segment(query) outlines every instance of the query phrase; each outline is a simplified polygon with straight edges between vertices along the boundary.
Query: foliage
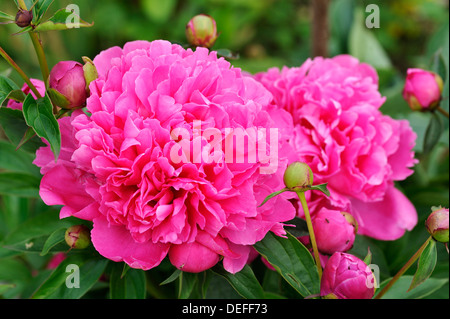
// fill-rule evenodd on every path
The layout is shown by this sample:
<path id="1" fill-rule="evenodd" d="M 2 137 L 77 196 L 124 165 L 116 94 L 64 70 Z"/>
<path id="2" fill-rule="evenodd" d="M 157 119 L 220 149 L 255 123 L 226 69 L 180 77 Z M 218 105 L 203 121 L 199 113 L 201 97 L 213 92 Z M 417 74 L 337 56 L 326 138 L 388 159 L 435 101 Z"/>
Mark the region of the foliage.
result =
<path id="1" fill-rule="evenodd" d="M 91 247 L 84 250 L 70 250 L 64 241 L 64 230 L 73 225 L 88 223 L 72 217 L 59 220 L 59 207 L 48 207 L 39 198 L 40 172 L 32 163 L 36 149 L 43 145 L 38 136 L 48 140 L 57 158 L 61 144 L 59 130 L 48 95 L 38 99 L 20 92 L 22 80 L 3 59 L 0 63 L 0 296 L 4 298 L 229 298 L 303 298 L 318 295 L 320 288 L 313 257 L 296 236 L 307 231 L 302 221 L 297 219 L 290 222 L 300 227 L 289 229 L 286 239 L 269 234 L 254 247 L 276 270 L 271 270 L 258 258 L 240 272 L 232 275 L 219 266 L 198 274 L 185 273 L 176 269 L 166 260 L 158 267 L 145 272 L 103 258 Z M 412 113 L 401 96 L 406 68 L 413 66 L 434 70 L 445 79 L 442 108 L 449 111 L 449 31 L 448 8 L 443 1 L 402 0 L 379 3 L 381 10 L 381 28 L 373 30 L 364 27 L 365 5 L 377 1 L 332 0 L 330 11 L 331 37 L 329 42 L 331 55 L 347 53 L 375 66 L 380 76 L 380 90 L 387 100 L 380 110 L 396 119 L 408 119 L 417 135 L 416 156 L 420 161 L 411 177 L 397 185 L 413 203 L 419 214 L 418 226 L 396 241 L 384 241 L 358 236 L 350 253 L 364 259 L 370 249 L 372 261 L 380 267 L 381 289 L 398 272 L 428 237 L 423 225 L 433 206 L 449 207 L 449 123 L 437 114 Z M 60 0 L 50 1 L 40 0 L 35 10 L 50 67 L 58 61 L 86 56 L 93 57 L 101 50 L 136 39 L 154 40 L 160 37 L 184 44 L 184 26 L 193 15 L 203 12 L 215 17 L 220 34 L 214 49 L 226 48 L 240 54 L 240 59 L 230 61 L 248 72 L 258 72 L 273 66 L 298 65 L 310 55 L 310 18 L 308 1 L 270 0 L 239 1 L 235 0 L 168 1 L 146 0 L 77 1 L 85 28 L 53 32 L 46 31 L 60 29 L 65 16 L 54 8 L 63 8 L 73 2 Z M 431 241 L 416 267 L 411 267 L 383 298 L 449 298 L 448 268 L 449 261 L 444 246 Z M 26 31 L 13 24 L 0 25 L 0 44 L 31 77 L 39 78 L 41 73 Z M 69 264 L 77 264 L 83 286 L 79 289 L 67 289 L 68 269 Z M 0 22 L 9 17 L 17 8 L 13 1 L 3 1 L 0 8 Z M 9 99 L 24 101 L 24 112 L 1 107 Z M 57 253 L 65 253 L 67 258 L 55 268 L 48 266 Z"/>

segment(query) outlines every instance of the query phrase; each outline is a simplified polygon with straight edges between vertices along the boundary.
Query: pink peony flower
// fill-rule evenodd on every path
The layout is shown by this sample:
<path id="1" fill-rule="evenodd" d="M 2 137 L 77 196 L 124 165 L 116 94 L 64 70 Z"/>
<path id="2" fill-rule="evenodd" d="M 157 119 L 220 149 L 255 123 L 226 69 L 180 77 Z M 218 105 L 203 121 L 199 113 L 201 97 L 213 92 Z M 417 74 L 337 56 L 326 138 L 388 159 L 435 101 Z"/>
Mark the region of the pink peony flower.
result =
<path id="1" fill-rule="evenodd" d="M 355 235 L 357 230 L 353 224 L 346 219 L 345 215 L 339 211 L 322 208 L 316 213 L 312 222 L 313 227 L 318 249 L 323 254 L 331 255 L 335 252 L 344 252 L 350 250 L 353 246 Z"/>
<path id="2" fill-rule="evenodd" d="M 406 120 L 395 120 L 382 114 L 379 110 L 385 99 L 378 92 L 378 78 L 374 69 L 350 56 L 342 55 L 331 59 L 317 58 L 305 62 L 301 67 L 277 69 L 273 68 L 264 73 L 256 74 L 256 78 L 273 93 L 274 98 L 273 103 L 290 112 L 293 116 L 295 126 L 290 139 L 298 160 L 307 163 L 313 171 L 315 184 L 327 183 L 331 196 L 327 197 L 319 192 L 309 192 L 312 213 L 323 207 L 349 212 L 355 217 L 359 225 L 359 233 L 379 239 L 392 240 L 401 237 L 405 230 L 410 230 L 417 224 L 417 214 L 413 206 L 405 196 L 394 187 L 394 181 L 400 181 L 412 174 L 411 168 L 415 163 L 413 148 L 415 144 L 416 136 Z"/>
<path id="3" fill-rule="evenodd" d="M 335 252 L 328 260 L 325 267 L 321 281 L 320 295 L 326 298 L 335 299 L 370 299 L 373 297 L 375 290 L 375 278 L 369 267 L 360 259 L 350 254 L 339 252 Z"/>
<path id="4" fill-rule="evenodd" d="M 67 100 L 68 105 L 59 105 L 69 109 L 78 108 L 85 105 L 87 96 L 86 89 L 86 82 L 84 74 L 83 65 L 75 61 L 59 61 L 52 69 L 49 76 L 49 87 L 55 90 L 64 96 Z"/>
<path id="5" fill-rule="evenodd" d="M 134 268 L 149 269 L 155 267 L 167 256 L 177 268 L 190 272 L 197 272 L 210 268 L 222 259 L 225 270 L 234 273 L 242 269 L 247 261 L 252 245 L 271 231 L 280 236 L 285 234 L 282 223 L 295 217 L 295 210 L 287 198 L 291 195 L 279 196 L 262 207 L 256 208 L 268 194 L 283 187 L 283 174 L 288 160 L 277 154 L 290 153 L 283 149 L 290 146 L 281 138 L 282 130 L 292 125 L 292 119 L 287 112 L 281 112 L 270 103 L 271 95 L 263 86 L 211 52 L 204 48 L 197 48 L 195 52 L 159 39 L 153 42 L 137 41 L 128 43 L 122 48 L 114 47 L 100 53 L 93 61 L 100 75 L 89 87 L 91 94 L 87 101 L 88 116 L 79 109 L 70 116 L 59 120 L 62 137 L 61 155 L 55 165 L 49 147 L 39 149 L 34 163 L 40 167 L 43 175 L 40 190 L 41 198 L 49 205 L 62 205 L 61 218 L 73 216 L 94 222 L 91 237 L 93 245 L 100 254 L 114 261 L 123 261 Z M 232 142 L 234 130 L 248 130 L 242 149 Z M 255 160 L 255 139 L 259 150 L 263 150 Z M 271 147 L 278 147 L 278 153 L 273 155 Z M 266 159 L 277 160 L 275 165 Z"/>
<path id="6" fill-rule="evenodd" d="M 31 78 L 33 79 L 30 79 L 31 83 L 35 86 L 38 92 L 43 96 L 45 95 L 45 90 L 46 90 L 44 82 L 40 80 Z M 14 109 L 22 109 L 22 103 L 14 100 L 10 99 L 7 104 L 7 107 Z M 34 94 L 26 83 L 25 82 L 21 89 L 27 96 L 30 92 L 34 98 L 36 98 L 35 94 Z"/>
<path id="7" fill-rule="evenodd" d="M 443 80 L 439 75 L 433 72 L 415 68 L 411 68 L 407 70 L 407 75 L 405 85 L 402 93 L 404 98 L 412 110 L 419 111 L 433 110 L 439 106 L 443 89 Z"/>

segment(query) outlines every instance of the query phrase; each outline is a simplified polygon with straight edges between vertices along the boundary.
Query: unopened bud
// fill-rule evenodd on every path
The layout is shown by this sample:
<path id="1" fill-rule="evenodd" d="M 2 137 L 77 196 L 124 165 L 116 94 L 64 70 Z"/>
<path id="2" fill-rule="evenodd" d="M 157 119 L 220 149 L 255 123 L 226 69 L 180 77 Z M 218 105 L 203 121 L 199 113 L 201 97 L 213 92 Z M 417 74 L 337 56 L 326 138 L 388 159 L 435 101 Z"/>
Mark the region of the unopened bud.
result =
<path id="1" fill-rule="evenodd" d="M 65 236 L 65 240 L 68 245 L 72 248 L 77 249 L 83 249 L 89 246 L 90 242 L 91 242 L 90 237 L 90 231 L 88 227 L 84 225 L 76 225 L 69 227 L 66 231 Z"/>
<path id="2" fill-rule="evenodd" d="M 426 226 L 427 230 L 433 238 L 437 241 L 445 243 L 449 241 L 449 209 L 440 207 L 434 210 L 429 216 L 426 221 Z"/>
<path id="3" fill-rule="evenodd" d="M 54 90 L 50 96 L 55 104 L 65 109 L 73 109 L 82 107 L 85 105 L 87 97 L 86 86 L 86 82 L 84 74 L 83 65 L 74 61 L 61 61 L 54 66 L 49 75 L 49 85 L 50 89 Z"/>
<path id="4" fill-rule="evenodd" d="M 301 162 L 294 162 L 288 166 L 284 174 L 284 182 L 286 187 L 290 189 L 295 189 L 293 188 L 302 189 L 307 188 L 313 185 L 313 173 L 309 166 L 305 163 Z"/>
<path id="5" fill-rule="evenodd" d="M 194 46 L 200 46 L 204 47 L 209 48 L 213 46 L 218 36 L 217 31 L 216 22 L 211 16 L 203 14 L 195 16 L 190 20 L 186 26 L 186 36 L 189 43 Z"/>
<path id="6" fill-rule="evenodd" d="M 402 93 L 405 100 L 413 111 L 432 111 L 438 107 L 442 97 L 443 85 L 443 80 L 439 75 L 433 72 L 420 69 L 407 69 L 407 75 L 404 89 Z"/>
<path id="7" fill-rule="evenodd" d="M 21 9 L 17 12 L 15 19 L 15 21 L 16 25 L 22 28 L 24 28 L 30 25 L 33 18 L 33 15 L 32 10 L 29 11 Z"/>

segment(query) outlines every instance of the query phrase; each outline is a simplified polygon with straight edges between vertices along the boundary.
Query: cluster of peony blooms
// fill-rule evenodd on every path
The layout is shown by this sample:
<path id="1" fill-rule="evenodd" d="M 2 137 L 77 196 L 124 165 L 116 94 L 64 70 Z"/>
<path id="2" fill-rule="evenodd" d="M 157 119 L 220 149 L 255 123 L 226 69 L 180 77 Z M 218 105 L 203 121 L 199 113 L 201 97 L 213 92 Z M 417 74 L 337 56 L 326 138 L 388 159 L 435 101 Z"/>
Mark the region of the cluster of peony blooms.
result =
<path id="1" fill-rule="evenodd" d="M 47 205 L 62 205 L 60 218 L 72 216 L 93 222 L 90 239 L 99 254 L 114 261 L 124 261 L 132 267 L 146 270 L 158 266 L 166 256 L 175 267 L 188 272 L 198 272 L 211 268 L 222 259 L 224 268 L 231 273 L 239 272 L 249 260 L 253 245 L 271 231 L 279 236 L 285 236 L 284 223 L 304 213 L 296 210 L 289 193 L 284 193 L 259 207 L 265 197 L 284 186 L 283 175 L 289 163 L 299 161 L 309 164 L 317 183 L 328 183 L 329 198 L 320 192 L 307 192 L 319 249 L 325 265 L 322 295 L 344 297 L 338 292 L 345 288 L 332 273 L 346 268 L 355 280 L 367 280 L 369 274 L 356 257 L 343 253 L 352 247 L 356 233 L 384 240 L 397 239 L 417 224 L 417 215 L 413 205 L 393 184 L 411 175 L 415 162 L 413 148 L 417 137 L 406 120 L 395 120 L 382 114 L 379 109 L 385 100 L 379 92 L 377 74 L 372 67 L 346 55 L 329 58 L 309 59 L 299 67 L 272 69 L 251 77 L 206 48 L 187 49 L 167 41 L 151 41 L 135 41 L 105 50 L 84 65 L 71 61 L 62 61 L 53 68 L 49 80 L 49 94 L 54 103 L 73 112 L 59 120 L 62 142 L 61 152 L 56 162 L 49 146 L 38 149 L 34 163 L 41 168 L 42 177 L 40 195 Z M 197 45 L 211 46 L 217 37 L 215 24 L 206 16 L 201 16 L 187 24 L 186 35 L 199 41 Z M 435 107 L 435 97 L 414 96 L 414 86 L 406 85 L 404 95 L 412 103 L 427 103 Z M 41 93 L 45 93 L 45 85 L 40 81 L 32 80 Z M 418 76 L 415 81 L 431 80 L 430 76 Z M 21 108 L 20 104 L 10 101 L 8 107 Z M 201 32 L 200 26 L 212 32 Z M 22 91 L 30 93 L 26 84 Z"/>
<path id="2" fill-rule="evenodd" d="M 416 137 L 407 122 L 382 115 L 379 108 L 384 101 L 378 90 L 377 76 L 373 68 L 349 56 L 339 56 L 331 59 L 317 58 L 306 62 L 299 68 L 271 69 L 252 78 L 206 48 L 188 49 L 158 39 L 152 42 L 138 41 L 128 43 L 122 48 L 114 47 L 102 52 L 93 61 L 99 75 L 87 88 L 80 63 L 60 63 L 52 69 L 51 86 L 70 100 L 69 108 L 83 104 L 76 98 L 87 93 L 86 111 L 74 110 L 71 116 L 59 119 L 62 137 L 62 146 L 58 162 L 54 161 L 50 146 L 39 149 L 34 163 L 40 167 L 43 175 L 40 190 L 41 197 L 48 205 L 62 205 L 61 218 L 73 216 L 94 222 L 91 237 L 93 245 L 101 255 L 115 261 L 123 261 L 136 268 L 149 269 L 155 267 L 167 256 L 176 267 L 185 271 L 200 272 L 213 266 L 221 259 L 227 271 L 234 273 L 242 269 L 249 257 L 252 245 L 263 238 L 269 230 L 280 236 L 284 235 L 283 223 L 302 213 L 296 212 L 290 200 L 291 195 L 278 196 L 263 206 L 258 207 L 266 196 L 283 186 L 283 174 L 288 163 L 299 160 L 310 164 L 317 182 L 327 182 L 332 196 L 326 197 L 317 192 L 308 192 L 313 216 L 317 214 L 316 224 L 323 222 L 322 214 L 334 214 L 330 226 L 343 231 L 342 241 L 349 234 L 354 234 L 354 228 L 345 224 L 341 212 L 346 211 L 358 221 L 359 233 L 381 239 L 396 239 L 417 223 L 415 209 L 405 196 L 394 187 L 394 182 L 410 175 L 415 162 L 413 148 Z M 223 134 L 218 143 L 226 147 L 229 129 L 245 129 L 253 128 L 277 129 L 277 169 L 269 174 L 260 171 L 268 163 L 250 160 L 251 145 L 246 138 L 242 161 L 228 161 L 224 148 L 201 148 L 214 157 L 214 161 L 205 161 L 204 157 L 195 158 L 195 144 L 209 145 L 204 133 L 213 128 Z M 352 247 L 350 242 L 335 241 L 332 245 L 326 233 L 318 232 L 322 250 L 329 254 L 338 245 Z M 174 161 L 172 149 L 181 143 L 185 161 Z M 176 128 L 189 132 L 188 138 L 180 142 Z M 257 140 L 270 149 L 271 138 Z"/>
<path id="3" fill-rule="evenodd" d="M 319 192 L 309 192 L 312 215 L 324 208 L 351 213 L 359 225 L 358 233 L 383 240 L 393 240 L 402 236 L 406 230 L 410 230 L 417 224 L 417 214 L 413 205 L 394 185 L 395 181 L 403 180 L 413 173 L 412 168 L 415 163 L 413 148 L 415 144 L 416 136 L 406 120 L 395 120 L 382 114 L 379 109 L 385 100 L 378 91 L 378 76 L 373 68 L 348 55 L 343 55 L 332 58 L 317 58 L 307 61 L 300 67 L 278 69 L 274 68 L 255 76 L 273 95 L 273 104 L 289 112 L 292 116 L 293 122 L 288 136 L 293 158 L 308 164 L 314 173 L 316 183 L 327 183 L 332 196 L 328 197 Z"/>

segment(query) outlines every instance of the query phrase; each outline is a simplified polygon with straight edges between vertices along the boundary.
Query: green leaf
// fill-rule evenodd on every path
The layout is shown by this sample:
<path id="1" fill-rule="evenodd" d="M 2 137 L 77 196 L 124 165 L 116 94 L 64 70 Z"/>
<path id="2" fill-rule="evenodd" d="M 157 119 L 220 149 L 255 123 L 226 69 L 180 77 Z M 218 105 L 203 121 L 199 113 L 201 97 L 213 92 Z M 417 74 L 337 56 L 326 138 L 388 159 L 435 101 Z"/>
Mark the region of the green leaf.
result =
<path id="1" fill-rule="evenodd" d="M 424 139 L 423 152 L 427 154 L 431 151 L 438 142 L 440 138 L 443 131 L 443 124 L 440 115 L 435 112 L 432 112 L 431 115 L 430 121 L 426 130 Z"/>
<path id="2" fill-rule="evenodd" d="M 350 31 L 349 40 L 349 54 L 357 58 L 362 62 L 365 62 L 378 69 L 391 69 L 392 64 L 387 54 L 373 33 L 365 26 L 364 15 L 364 9 L 360 7 L 356 7 L 354 13 L 354 20 L 353 25 Z"/>
<path id="3" fill-rule="evenodd" d="M 386 293 L 381 299 L 421 299 L 431 294 L 439 289 L 450 280 L 447 278 L 430 278 L 422 284 L 417 287 L 411 291 L 407 292 L 413 278 L 413 276 L 407 275 L 399 278 L 394 284 Z M 380 291 L 389 282 L 391 277 L 383 282 L 380 286 Z"/>
<path id="4" fill-rule="evenodd" d="M 223 268 L 223 266 L 218 265 L 211 269 L 211 270 L 225 278 L 241 297 L 248 299 L 263 299 L 265 296 L 263 289 L 259 282 L 255 276 L 250 266 L 246 265 L 241 271 L 235 274 L 230 273 Z"/>
<path id="5" fill-rule="evenodd" d="M 39 178 L 41 177 L 39 170 L 39 168 L 32 163 L 35 157 L 34 155 L 26 152 L 22 150 L 16 150 L 15 146 L 8 142 L 0 139 L 0 169 L 2 169 L 11 172 L 15 172 L 26 173 Z"/>
<path id="6" fill-rule="evenodd" d="M 304 297 L 320 293 L 320 286 L 319 276 L 312 256 L 308 249 L 294 237 L 287 232 L 287 238 L 278 237 L 269 231 L 262 241 L 256 243 L 254 247 L 277 271 L 298 293 Z"/>
<path id="7" fill-rule="evenodd" d="M 53 0 L 38 0 L 34 8 L 35 14 L 34 12 L 35 20 L 35 24 L 38 25 L 50 6 L 55 1 Z"/>
<path id="8" fill-rule="evenodd" d="M 0 11 L 0 19 L 10 20 L 11 21 L 15 21 L 15 17 L 4 12 Z"/>
<path id="9" fill-rule="evenodd" d="M 50 211 L 43 212 L 32 218 L 30 218 L 21 224 L 14 230 L 8 234 L 0 244 L 0 246 L 13 246 L 17 244 L 25 244 L 33 242 L 34 238 L 39 238 L 43 236 L 47 237 L 60 228 L 67 228 L 78 222 L 78 224 L 80 223 L 78 219 L 74 218 L 69 218 L 59 219 L 59 213 L 54 210 L 48 210 Z"/>
<path id="10" fill-rule="evenodd" d="M 290 191 L 289 190 L 288 188 L 285 188 L 279 191 L 277 191 L 267 196 L 264 200 L 258 207 L 260 207 L 266 203 L 267 201 L 276 196 L 286 191 Z"/>
<path id="11" fill-rule="evenodd" d="M 4 76 L 0 75 L 0 108 L 3 103 L 6 100 L 10 98 L 18 99 L 24 101 L 23 100 L 25 96 L 24 94 L 16 84 L 10 79 Z"/>
<path id="12" fill-rule="evenodd" d="M 58 266 L 32 296 L 33 299 L 77 299 L 83 296 L 98 280 L 104 271 L 108 262 L 108 259 L 86 259 L 82 254 L 75 254 L 69 256 L 64 260 Z M 78 282 L 80 286 L 73 285 Z"/>
<path id="13" fill-rule="evenodd" d="M 198 282 L 198 275 L 199 274 L 195 273 L 182 272 L 179 277 L 179 282 L 178 299 L 185 299 L 189 298 L 195 287 Z"/>
<path id="14" fill-rule="evenodd" d="M 110 299 L 144 299 L 146 296 L 146 284 L 145 271 L 138 269 L 133 269 L 131 268 L 127 270 L 126 274 L 122 277 L 124 267 L 121 263 L 113 264 L 113 267 L 110 277 Z"/>
<path id="15" fill-rule="evenodd" d="M 30 175 L 26 173 L 8 172 L 0 172 L 0 194 L 13 195 L 24 197 L 39 197 L 39 185 L 40 179 L 34 176 Z"/>
<path id="16" fill-rule="evenodd" d="M 14 145 L 19 145 L 23 138 L 26 131 L 28 131 L 29 127 L 26 123 L 21 110 L 12 109 L 8 108 L 0 108 L 0 125 L 8 138 Z M 34 154 L 38 148 L 45 145 L 40 138 L 36 136 L 30 139 L 27 143 L 21 146 L 21 149 Z"/>
<path id="17" fill-rule="evenodd" d="M 365 261 L 363 262 L 367 265 L 370 265 L 372 261 L 372 252 L 371 252 L 369 247 L 368 246 L 368 251 L 366 256 L 363 261 Z"/>
<path id="18" fill-rule="evenodd" d="M 60 228 L 55 231 L 49 236 L 45 242 L 42 250 L 40 254 L 42 256 L 46 255 L 50 250 L 50 249 L 63 242 L 65 242 L 65 236 L 66 228 Z"/>
<path id="19" fill-rule="evenodd" d="M 323 183 L 325 184 L 314 185 L 308 188 L 311 190 L 318 190 L 325 194 L 326 196 L 330 196 L 330 193 L 327 187 L 327 183 Z"/>
<path id="20" fill-rule="evenodd" d="M 172 274 L 172 275 L 167 278 L 167 279 L 160 283 L 160 286 L 168 284 L 176 280 L 181 275 L 182 271 L 180 269 L 176 269 Z"/>
<path id="21" fill-rule="evenodd" d="M 29 126 L 33 128 L 36 133 L 39 137 L 44 138 L 48 141 L 55 156 L 55 162 L 58 158 L 61 146 L 61 135 L 58 123 L 53 114 L 53 106 L 47 94 L 42 98 L 35 100 L 30 93 L 26 98 L 23 104 L 23 111 L 26 122 Z"/>
<path id="22" fill-rule="evenodd" d="M 421 284 L 430 277 L 435 267 L 437 262 L 437 258 L 436 241 L 431 239 L 428 244 L 423 251 L 419 258 L 417 270 L 414 276 L 410 286 L 408 292 L 416 287 Z"/>
<path id="23" fill-rule="evenodd" d="M 73 12 L 65 8 L 59 10 L 48 20 L 37 25 L 33 30 L 39 32 L 45 31 L 64 30 L 75 28 L 85 27 L 89 27 L 93 26 L 93 23 L 89 23 L 82 20 L 76 12 Z"/>

